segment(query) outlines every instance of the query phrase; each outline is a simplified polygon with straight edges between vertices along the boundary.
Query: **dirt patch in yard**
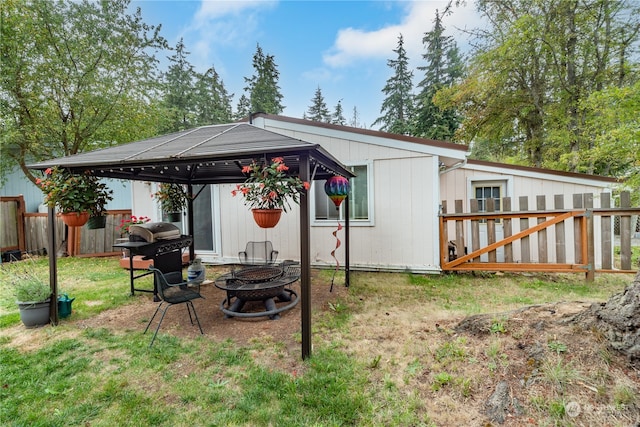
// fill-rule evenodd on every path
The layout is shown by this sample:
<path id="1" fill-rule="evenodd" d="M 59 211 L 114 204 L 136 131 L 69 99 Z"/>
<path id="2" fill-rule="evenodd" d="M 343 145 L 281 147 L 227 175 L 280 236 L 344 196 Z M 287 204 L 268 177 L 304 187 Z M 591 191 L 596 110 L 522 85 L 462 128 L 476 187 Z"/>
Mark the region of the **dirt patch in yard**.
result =
<path id="1" fill-rule="evenodd" d="M 406 297 L 396 299 L 357 293 L 356 286 L 348 289 L 339 284 L 329 293 L 330 281 L 326 273 L 313 270 L 311 296 L 314 328 L 322 323 L 321 318 L 339 313 L 335 308 L 342 305 L 351 315 L 348 328 L 337 330 L 322 327 L 314 329 L 313 343 L 332 342 L 357 359 L 368 372 L 373 399 L 379 402 L 390 387 L 397 390 L 423 419 L 425 425 L 452 426 L 534 426 L 541 425 L 582 426 L 640 426 L 640 372 L 623 356 L 610 348 L 603 334 L 596 328 L 584 328 L 570 320 L 588 308 L 592 302 L 570 301 L 530 306 L 511 311 L 468 317 L 447 311 L 428 301 Z M 300 335 L 301 329 L 300 304 L 281 314 L 280 319 L 256 318 L 225 318 L 219 307 L 226 294 L 210 284 L 201 287 L 205 300 L 196 300 L 195 304 L 206 339 L 221 341 L 229 339 L 241 345 L 259 341 L 281 343 L 278 358 L 255 349 L 252 354 L 259 362 L 287 372 L 302 371 Z M 77 333 L 84 328 L 106 328 L 117 333 L 143 330 L 157 306 L 150 294 L 136 294 L 134 304 L 107 311 L 89 319 L 80 320 L 68 319 L 65 323 L 78 325 Z M 197 327 L 191 325 L 184 306 L 169 308 L 160 330 L 161 334 L 192 339 L 201 336 Z M 45 340 L 51 335 L 49 327 L 26 331 L 17 326 L 23 336 L 37 334 Z M 403 275 L 396 275 L 387 286 L 402 286 Z M 299 281 L 291 287 L 300 295 Z M 252 303 L 257 310 L 263 309 L 259 303 Z M 27 338 L 24 345 L 35 340 Z M 369 425 L 378 425 L 373 419 Z"/>

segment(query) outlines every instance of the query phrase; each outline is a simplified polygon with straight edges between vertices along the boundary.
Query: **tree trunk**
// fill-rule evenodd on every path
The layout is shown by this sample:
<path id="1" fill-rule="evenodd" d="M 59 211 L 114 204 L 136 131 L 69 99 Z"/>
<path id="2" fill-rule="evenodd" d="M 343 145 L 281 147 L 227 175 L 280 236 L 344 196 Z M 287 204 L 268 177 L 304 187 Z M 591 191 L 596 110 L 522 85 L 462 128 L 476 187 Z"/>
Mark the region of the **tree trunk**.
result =
<path id="1" fill-rule="evenodd" d="M 606 303 L 595 303 L 586 310 L 576 315 L 571 321 L 583 327 L 597 330 L 605 336 L 612 348 L 627 356 L 631 364 L 635 366 L 640 366 L 640 269 L 634 279 L 633 283 L 626 287 L 624 291 L 611 297 Z"/>

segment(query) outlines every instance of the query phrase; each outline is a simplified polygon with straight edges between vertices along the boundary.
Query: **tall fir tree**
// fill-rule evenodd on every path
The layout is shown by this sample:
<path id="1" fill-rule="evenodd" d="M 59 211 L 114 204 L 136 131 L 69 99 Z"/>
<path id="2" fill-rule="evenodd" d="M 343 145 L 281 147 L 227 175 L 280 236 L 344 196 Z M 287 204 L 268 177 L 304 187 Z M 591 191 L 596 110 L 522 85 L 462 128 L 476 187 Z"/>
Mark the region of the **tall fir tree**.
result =
<path id="1" fill-rule="evenodd" d="M 202 125 L 228 123 L 232 120 L 232 113 L 231 100 L 233 95 L 229 95 L 225 87 L 223 82 L 213 66 L 201 75 L 199 73 L 195 88 L 194 99 L 194 105 L 196 125 Z"/>
<path id="2" fill-rule="evenodd" d="M 309 120 L 329 123 L 331 120 L 331 115 L 324 100 L 320 87 L 318 87 L 316 91 L 312 100 L 312 104 L 307 111 L 304 116 L 304 118 Z"/>
<path id="3" fill-rule="evenodd" d="M 342 104 L 342 100 L 339 100 L 336 106 L 335 107 L 333 115 L 332 113 L 331 123 L 334 124 L 338 125 L 345 126 L 347 122 L 345 117 L 344 116 Z"/>
<path id="4" fill-rule="evenodd" d="M 188 56 L 190 53 L 186 49 L 183 39 L 180 39 L 176 45 L 175 52 L 172 56 L 168 57 L 170 64 L 167 71 L 164 75 L 164 92 L 163 103 L 168 111 L 168 121 L 162 125 L 161 132 L 173 132 L 188 129 L 194 127 L 196 123 L 195 114 L 193 110 L 194 96 L 194 87 L 197 75 L 192 64 L 189 63 Z"/>
<path id="5" fill-rule="evenodd" d="M 450 87 L 463 76 L 463 63 L 455 40 L 450 36 L 444 35 L 445 29 L 443 22 L 443 17 L 451 14 L 451 4 L 450 2 L 442 13 L 436 10 L 433 29 L 425 33 L 422 41 L 426 51 L 422 57 L 426 61 L 426 65 L 417 68 L 426 74 L 417 87 L 421 89 L 417 96 L 416 113 L 414 118 L 413 135 L 415 136 L 443 140 L 453 140 L 456 131 L 460 124 L 461 120 L 455 108 L 441 108 L 434 104 L 433 98 L 439 90 Z"/>
<path id="6" fill-rule="evenodd" d="M 247 85 L 244 89 L 249 95 L 250 107 L 251 113 L 262 112 L 272 114 L 280 114 L 285 109 L 282 104 L 283 96 L 280 92 L 280 87 L 278 86 L 279 72 L 273 55 L 265 55 L 258 43 L 253 59 L 253 66 L 255 73 L 252 77 L 244 79 Z"/>
<path id="7" fill-rule="evenodd" d="M 239 99 L 236 107 L 236 111 L 233 117 L 237 120 L 241 120 L 249 117 L 251 113 L 251 107 L 249 98 L 244 94 L 242 94 Z"/>
<path id="8" fill-rule="evenodd" d="M 402 34 L 398 36 L 398 43 L 397 48 L 392 51 L 396 53 L 396 59 L 388 60 L 387 65 L 393 70 L 394 75 L 388 79 L 386 84 L 382 91 L 386 96 L 381 108 L 383 115 L 375 120 L 372 125 L 381 124 L 380 130 L 388 132 L 406 135 L 411 134 L 412 128 L 412 119 L 414 108 L 414 101 L 412 93 L 413 87 L 413 73 L 409 69 L 407 57 Z"/>
<path id="9" fill-rule="evenodd" d="M 359 128 L 366 128 L 366 126 L 361 123 L 360 120 L 360 114 L 358 111 L 356 106 L 354 106 L 352 110 L 352 114 L 349 122 L 349 126 Z"/>

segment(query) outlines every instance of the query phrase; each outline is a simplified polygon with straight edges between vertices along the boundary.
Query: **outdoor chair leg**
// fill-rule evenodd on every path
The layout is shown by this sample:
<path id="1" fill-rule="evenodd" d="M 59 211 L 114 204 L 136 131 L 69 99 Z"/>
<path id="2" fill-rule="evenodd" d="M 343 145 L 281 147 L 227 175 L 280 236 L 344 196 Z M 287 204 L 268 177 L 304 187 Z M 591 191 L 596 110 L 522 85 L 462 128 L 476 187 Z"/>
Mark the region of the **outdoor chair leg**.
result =
<path id="1" fill-rule="evenodd" d="M 190 304 L 193 311 L 193 313 L 199 328 L 201 334 L 203 335 L 203 331 L 200 324 L 195 308 L 192 301 L 188 301 L 187 304 L 188 309 Z M 193 325 L 193 320 L 192 323 Z"/>
<path id="2" fill-rule="evenodd" d="M 153 337 L 149 346 L 150 347 L 152 346 L 154 342 L 161 325 L 162 322 L 166 314 L 168 308 L 174 304 L 168 304 L 163 310 L 162 315 L 160 319 L 156 329 L 154 333 Z M 162 305 L 162 304 L 163 303 L 159 304 Z M 160 308 L 160 307 L 161 306 L 157 307 Z"/>
<path id="3" fill-rule="evenodd" d="M 151 324 L 161 307 L 163 303 L 160 303 L 156 309 L 156 310 L 151 318 L 148 323 L 143 333 L 144 335 L 147 332 Z"/>

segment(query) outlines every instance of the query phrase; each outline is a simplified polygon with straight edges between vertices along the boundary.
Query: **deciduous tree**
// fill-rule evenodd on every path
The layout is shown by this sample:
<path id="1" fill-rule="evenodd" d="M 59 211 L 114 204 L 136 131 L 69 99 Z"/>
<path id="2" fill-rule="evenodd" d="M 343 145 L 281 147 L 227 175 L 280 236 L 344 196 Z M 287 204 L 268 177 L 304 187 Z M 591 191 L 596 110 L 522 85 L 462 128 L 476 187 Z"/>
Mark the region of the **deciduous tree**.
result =
<path id="1" fill-rule="evenodd" d="M 117 0 L 97 2 L 86 1 L 5 0 L 1 8 L 0 115 L 3 129 L 0 138 L 2 150 L 2 174 L 17 164 L 34 183 L 36 179 L 26 167 L 27 163 L 59 156 L 64 156 L 149 136 L 156 132 L 156 104 L 150 96 L 158 91 L 155 53 L 166 46 L 159 33 L 160 27 L 150 26 L 143 22 L 140 11 L 129 12 L 129 0 Z"/>

